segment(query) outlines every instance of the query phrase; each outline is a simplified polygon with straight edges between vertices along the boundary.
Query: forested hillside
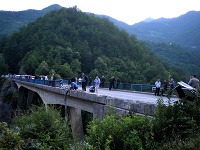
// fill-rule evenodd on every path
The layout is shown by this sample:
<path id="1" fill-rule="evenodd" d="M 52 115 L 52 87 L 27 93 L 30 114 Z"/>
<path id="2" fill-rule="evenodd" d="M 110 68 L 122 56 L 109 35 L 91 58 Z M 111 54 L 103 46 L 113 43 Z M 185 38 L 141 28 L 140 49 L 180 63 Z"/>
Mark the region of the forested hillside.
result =
<path id="1" fill-rule="evenodd" d="M 27 74 L 46 75 L 53 71 L 52 69 L 63 78 L 66 78 L 72 76 L 78 76 L 82 71 L 91 76 L 100 75 L 104 75 L 109 78 L 114 75 L 120 78 L 123 82 L 140 83 L 148 83 L 153 82 L 158 78 L 164 78 L 168 79 L 172 77 L 178 80 L 182 78 L 178 72 L 172 69 L 161 61 L 152 53 L 147 50 L 143 44 L 134 37 L 119 29 L 106 19 L 102 19 L 91 14 L 86 14 L 80 11 L 75 7 L 73 8 L 63 9 L 49 13 L 23 28 L 18 32 L 4 39 L 0 43 L 0 53 L 2 53 L 6 63 L 9 67 L 9 73 L 15 73 L 24 72 Z"/>
<path id="2" fill-rule="evenodd" d="M 38 18 L 53 10 L 56 10 L 62 8 L 61 6 L 57 5 L 54 5 L 50 6 L 41 10 L 34 10 L 16 11 L 0 11 L 0 39 L 8 35 L 9 35 L 14 32 L 19 30 L 19 28 L 20 28 L 27 25 L 29 23 L 34 21 Z"/>
<path id="3" fill-rule="evenodd" d="M 200 72 L 198 68 L 200 68 L 199 57 L 200 59 L 200 41 L 199 43 L 200 35 L 200 12 L 196 11 L 192 11 L 185 14 L 175 18 L 169 19 L 163 18 L 147 21 L 140 22 L 131 26 L 114 19 L 107 16 L 101 16 L 107 18 L 111 21 L 117 26 L 125 30 L 130 34 L 134 34 L 137 38 L 145 42 L 146 46 L 161 59 L 165 61 L 166 63 L 171 65 L 171 66 L 180 68 L 186 72 L 188 76 L 192 74 L 196 74 L 200 77 Z"/>
<path id="4" fill-rule="evenodd" d="M 175 66 L 177 68 L 183 69 L 189 77 L 191 74 L 195 74 L 199 76 L 198 77 L 200 76 L 200 69 L 199 71 L 200 63 L 200 51 L 194 50 L 189 50 L 185 48 L 185 49 L 179 45 L 174 44 L 170 43 L 165 43 L 157 42 L 159 43 L 153 42 L 147 42 L 146 40 L 145 44 L 147 45 L 148 49 L 154 53 L 165 62 L 171 65 L 171 66 Z"/>

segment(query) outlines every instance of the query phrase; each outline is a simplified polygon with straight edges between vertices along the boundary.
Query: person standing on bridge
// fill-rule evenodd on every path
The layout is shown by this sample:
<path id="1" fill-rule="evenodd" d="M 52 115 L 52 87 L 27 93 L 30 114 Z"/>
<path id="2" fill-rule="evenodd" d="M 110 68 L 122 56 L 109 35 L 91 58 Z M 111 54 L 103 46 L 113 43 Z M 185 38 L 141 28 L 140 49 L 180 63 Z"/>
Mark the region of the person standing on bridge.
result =
<path id="1" fill-rule="evenodd" d="M 172 77 L 169 83 L 170 89 L 170 90 L 168 94 L 168 96 L 171 96 L 173 92 L 173 90 L 175 87 L 175 83 L 173 78 Z"/>
<path id="2" fill-rule="evenodd" d="M 104 74 L 101 78 L 101 84 L 100 84 L 102 88 L 104 88 L 105 80 Z"/>
<path id="3" fill-rule="evenodd" d="M 55 87 L 55 84 L 56 76 L 54 72 L 52 75 L 52 86 Z"/>
<path id="4" fill-rule="evenodd" d="M 163 96 L 163 94 L 167 91 L 168 85 L 166 80 L 164 78 L 162 85 L 161 96 Z"/>
<path id="5" fill-rule="evenodd" d="M 83 73 L 82 74 L 81 82 L 82 84 L 82 90 L 85 91 L 86 91 L 86 88 L 88 80 L 87 76 Z"/>
<path id="6" fill-rule="evenodd" d="M 115 80 L 114 76 L 112 76 L 109 81 L 110 85 L 109 86 L 109 90 L 111 90 L 112 86 L 114 89 L 114 84 L 116 80 Z"/>
<path id="7" fill-rule="evenodd" d="M 195 88 L 199 87 L 200 82 L 197 78 L 196 75 L 192 75 L 189 82 L 187 83 L 194 88 Z"/>
<path id="8" fill-rule="evenodd" d="M 161 85 L 160 79 L 158 79 L 155 83 L 156 88 L 155 92 L 155 96 L 159 96 L 160 89 Z"/>
<path id="9" fill-rule="evenodd" d="M 98 89 L 100 85 L 100 80 L 98 76 L 97 75 L 94 81 L 96 94 L 97 92 L 98 94 Z"/>

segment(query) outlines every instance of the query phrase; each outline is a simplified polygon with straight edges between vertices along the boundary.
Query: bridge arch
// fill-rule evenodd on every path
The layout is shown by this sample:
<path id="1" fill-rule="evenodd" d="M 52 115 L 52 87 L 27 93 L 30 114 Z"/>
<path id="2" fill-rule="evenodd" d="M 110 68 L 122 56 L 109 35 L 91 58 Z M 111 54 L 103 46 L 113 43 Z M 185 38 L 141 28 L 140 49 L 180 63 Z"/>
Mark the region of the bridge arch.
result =
<path id="1" fill-rule="evenodd" d="M 42 99 L 38 93 L 29 89 L 24 87 L 25 86 L 20 86 L 18 90 L 19 91 L 19 95 L 18 102 L 17 104 L 20 109 L 27 110 L 32 106 L 30 105 L 34 105 L 38 106 L 44 104 L 43 100 Z"/>

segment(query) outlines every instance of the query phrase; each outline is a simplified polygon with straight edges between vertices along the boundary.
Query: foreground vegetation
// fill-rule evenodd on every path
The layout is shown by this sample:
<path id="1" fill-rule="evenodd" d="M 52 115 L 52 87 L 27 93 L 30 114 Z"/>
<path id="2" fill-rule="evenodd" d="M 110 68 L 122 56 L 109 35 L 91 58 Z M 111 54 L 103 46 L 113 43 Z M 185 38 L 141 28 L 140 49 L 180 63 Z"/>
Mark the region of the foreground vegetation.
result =
<path id="1" fill-rule="evenodd" d="M 49 108 L 47 113 L 44 107 L 39 108 L 31 110 L 30 114 L 23 115 L 15 119 L 13 124 L 8 129 L 8 125 L 5 123 L 1 123 L 0 126 L 1 135 L 0 136 L 0 148 L 23 149 L 58 149 L 56 148 L 64 149 L 68 147 L 70 143 L 73 143 L 71 134 L 69 126 L 64 122 L 58 111 L 55 110 L 51 108 Z"/>
<path id="2" fill-rule="evenodd" d="M 173 150 L 182 149 L 180 150 L 189 149 L 194 150 L 200 148 L 200 142 L 199 138 L 200 132 L 200 99 L 198 95 L 193 101 L 184 100 L 183 99 L 176 102 L 172 105 L 167 106 L 163 104 L 162 100 L 158 100 L 158 105 L 153 118 L 151 118 L 134 114 L 125 115 L 109 114 L 102 120 L 95 120 L 88 123 L 86 131 L 85 140 L 81 143 L 75 143 L 72 137 L 69 125 L 65 123 L 63 119 L 60 115 L 60 110 L 50 107 L 49 106 L 48 111 L 43 107 L 32 108 L 30 112 L 20 116 L 16 117 L 11 125 L 7 125 L 4 121 L 0 123 L 0 148 L 21 149 L 86 149 L 94 150 L 98 149 L 115 150 L 121 149 L 126 150 L 134 149 L 132 150 L 162 150 L 175 149 Z"/>

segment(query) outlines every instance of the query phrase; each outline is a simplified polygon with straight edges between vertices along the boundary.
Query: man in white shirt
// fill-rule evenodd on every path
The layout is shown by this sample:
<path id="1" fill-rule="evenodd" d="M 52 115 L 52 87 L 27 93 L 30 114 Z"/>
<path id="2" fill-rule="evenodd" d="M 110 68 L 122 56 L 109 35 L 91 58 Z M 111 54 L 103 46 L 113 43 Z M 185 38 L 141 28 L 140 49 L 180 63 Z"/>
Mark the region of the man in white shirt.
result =
<path id="1" fill-rule="evenodd" d="M 161 85 L 160 79 L 158 79 L 155 83 L 156 88 L 155 92 L 155 96 L 159 96 L 160 89 Z"/>

